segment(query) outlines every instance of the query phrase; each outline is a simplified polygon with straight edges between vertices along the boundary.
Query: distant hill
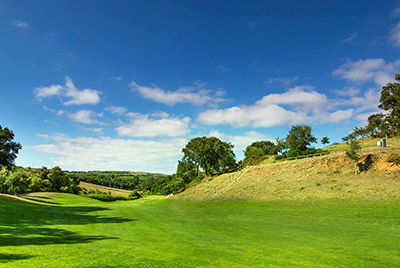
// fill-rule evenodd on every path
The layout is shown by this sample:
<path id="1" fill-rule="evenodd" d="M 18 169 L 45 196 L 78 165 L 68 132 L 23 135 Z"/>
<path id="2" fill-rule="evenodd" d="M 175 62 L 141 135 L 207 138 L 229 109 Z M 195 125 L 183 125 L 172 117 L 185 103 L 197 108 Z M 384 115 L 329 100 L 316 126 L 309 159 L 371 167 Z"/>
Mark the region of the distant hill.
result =
<path id="1" fill-rule="evenodd" d="M 262 201 L 269 200 L 292 200 L 353 198 L 370 199 L 400 199 L 400 165 L 388 162 L 389 156 L 400 155 L 400 139 L 389 139 L 385 148 L 375 146 L 378 139 L 365 138 L 360 141 L 362 146 L 360 164 L 365 170 L 355 176 L 354 169 L 354 163 L 346 156 L 345 149 L 349 146 L 345 144 L 339 144 L 326 148 L 331 154 L 317 157 L 286 161 L 276 161 L 270 158 L 258 165 L 247 167 L 243 170 L 204 180 L 199 184 L 174 197 L 179 199 L 204 200 L 215 200 L 222 199 L 233 200 L 237 199 Z"/>

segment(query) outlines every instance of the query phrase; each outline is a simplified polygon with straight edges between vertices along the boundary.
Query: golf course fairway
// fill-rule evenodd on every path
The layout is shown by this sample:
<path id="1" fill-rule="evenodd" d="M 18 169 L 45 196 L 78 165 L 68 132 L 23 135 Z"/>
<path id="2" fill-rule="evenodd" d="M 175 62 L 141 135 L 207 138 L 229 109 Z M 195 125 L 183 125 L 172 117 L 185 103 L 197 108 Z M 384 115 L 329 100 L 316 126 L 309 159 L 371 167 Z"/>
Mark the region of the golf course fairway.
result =
<path id="1" fill-rule="evenodd" d="M 263 202 L 221 201 L 197 202 L 152 196 L 133 201 L 103 202 L 75 195 L 54 193 L 38 193 L 18 199 L 0 196 L 0 267 L 151 267 L 397 267 L 400 263 L 400 200 L 378 201 L 350 200 L 278 201 Z"/>

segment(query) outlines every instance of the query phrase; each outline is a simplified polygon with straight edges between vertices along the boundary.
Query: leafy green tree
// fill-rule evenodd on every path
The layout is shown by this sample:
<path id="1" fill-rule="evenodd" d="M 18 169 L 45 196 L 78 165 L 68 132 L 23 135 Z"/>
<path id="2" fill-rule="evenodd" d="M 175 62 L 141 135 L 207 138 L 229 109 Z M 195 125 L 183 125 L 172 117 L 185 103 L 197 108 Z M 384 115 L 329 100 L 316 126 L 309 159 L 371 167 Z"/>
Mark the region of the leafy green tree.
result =
<path id="1" fill-rule="evenodd" d="M 233 145 L 229 143 L 222 141 L 215 137 L 198 137 L 189 141 L 186 145 L 182 150 L 183 155 L 181 162 L 185 162 L 192 166 L 196 177 L 198 176 L 200 168 L 203 169 L 206 175 L 222 170 L 225 170 L 234 167 L 236 163 L 235 158 L 233 151 Z M 178 172 L 177 175 L 181 175 Z"/>
<path id="2" fill-rule="evenodd" d="M 276 144 L 277 152 L 281 152 L 283 155 L 285 152 L 288 148 L 288 146 L 286 140 L 282 138 L 276 138 L 275 140 Z"/>
<path id="3" fill-rule="evenodd" d="M 321 143 L 325 146 L 327 146 L 325 145 L 329 143 L 329 139 L 328 136 L 326 136 L 321 139 Z"/>
<path id="4" fill-rule="evenodd" d="M 15 171 L 10 174 L 7 178 L 5 182 L 6 185 L 8 189 L 8 193 L 14 195 L 22 194 L 27 192 L 28 191 L 29 181 L 28 176 L 25 172 L 19 171 Z"/>
<path id="5" fill-rule="evenodd" d="M 351 140 L 349 145 L 349 149 L 346 151 L 346 155 L 353 160 L 354 164 L 355 172 L 356 175 L 358 173 L 357 164 L 357 163 L 359 160 L 360 159 L 359 152 L 361 149 L 361 147 L 358 141 L 356 140 Z"/>
<path id="6" fill-rule="evenodd" d="M 291 128 L 288 135 L 287 134 L 286 140 L 287 146 L 291 149 L 296 149 L 302 151 L 303 151 L 307 150 L 309 145 L 311 145 L 311 143 L 315 143 L 317 142 L 317 138 L 312 135 L 312 127 L 307 125 L 295 125 L 291 127 Z"/>
<path id="7" fill-rule="evenodd" d="M 396 83 L 389 83 L 385 86 L 382 87 L 382 89 L 380 99 L 380 103 L 378 107 L 388 112 L 388 113 L 397 117 L 400 117 L 400 84 L 395 82 Z M 398 82 L 400 82 L 400 74 L 396 74 L 394 79 Z"/>
<path id="8" fill-rule="evenodd" d="M 7 127 L 3 129 L 1 125 L 0 126 L 0 167 L 3 166 L 7 168 L 7 169 L 11 169 L 14 165 L 14 162 L 16 158 L 19 151 L 22 147 L 19 143 L 13 141 L 14 137 L 14 135 L 13 131 L 9 130 Z"/>
<path id="9" fill-rule="evenodd" d="M 260 157 L 266 155 L 272 155 L 277 154 L 278 150 L 277 146 L 272 142 L 270 141 L 257 141 L 255 142 L 254 142 L 250 145 L 246 147 L 244 154 L 246 158 L 247 158 L 256 157 L 254 158 Z"/>

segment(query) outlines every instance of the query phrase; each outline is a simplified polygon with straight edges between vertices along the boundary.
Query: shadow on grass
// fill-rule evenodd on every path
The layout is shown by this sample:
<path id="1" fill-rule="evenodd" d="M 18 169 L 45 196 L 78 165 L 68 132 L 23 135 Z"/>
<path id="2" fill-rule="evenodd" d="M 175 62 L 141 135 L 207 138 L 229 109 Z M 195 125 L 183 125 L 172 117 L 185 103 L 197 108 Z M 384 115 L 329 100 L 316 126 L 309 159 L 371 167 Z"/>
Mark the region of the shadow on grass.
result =
<path id="1" fill-rule="evenodd" d="M 0 263 L 4 263 L 12 261 L 25 260 L 33 257 L 33 256 L 22 254 L 4 254 L 0 253 Z"/>
<path id="2" fill-rule="evenodd" d="M 115 237 L 99 236 L 82 235 L 69 231 L 63 229 L 51 228 L 32 228 L 28 227 L 10 228 L 0 228 L 0 247 L 9 246 L 43 245 L 60 244 L 65 244 L 88 243 L 94 241 L 108 239 L 116 239 Z"/>
<path id="3" fill-rule="evenodd" d="M 88 243 L 99 240 L 110 239 L 116 239 L 118 238 L 99 235 L 100 236 L 84 235 L 55 227 L 53 229 L 52 225 L 82 225 L 98 223 L 101 224 L 130 222 L 136 220 L 127 218 L 115 217 L 108 217 L 99 212 L 110 210 L 104 207 L 84 206 L 73 207 L 35 204 L 8 199 L 0 199 L 0 212 L 1 216 L 0 225 L 0 247 L 9 246 L 41 245 L 60 244 Z"/>

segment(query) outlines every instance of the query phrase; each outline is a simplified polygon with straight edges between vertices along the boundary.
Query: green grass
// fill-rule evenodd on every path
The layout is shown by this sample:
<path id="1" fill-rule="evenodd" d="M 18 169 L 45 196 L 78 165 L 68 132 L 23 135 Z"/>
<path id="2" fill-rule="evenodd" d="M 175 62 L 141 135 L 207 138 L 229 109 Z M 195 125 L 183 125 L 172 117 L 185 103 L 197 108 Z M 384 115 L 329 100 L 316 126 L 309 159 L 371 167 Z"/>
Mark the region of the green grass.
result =
<path id="1" fill-rule="evenodd" d="M 28 197 L 31 203 L 0 197 L 0 267 L 214 267 L 397 267 L 400 262 L 400 200 L 375 201 L 337 200 L 292 202 L 286 201 L 250 202 L 217 201 L 211 202 L 194 202 L 156 197 L 148 197 L 134 201 L 118 201 L 114 203 L 106 203 L 74 195 L 64 194 L 41 194 Z"/>

